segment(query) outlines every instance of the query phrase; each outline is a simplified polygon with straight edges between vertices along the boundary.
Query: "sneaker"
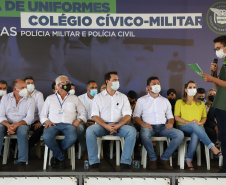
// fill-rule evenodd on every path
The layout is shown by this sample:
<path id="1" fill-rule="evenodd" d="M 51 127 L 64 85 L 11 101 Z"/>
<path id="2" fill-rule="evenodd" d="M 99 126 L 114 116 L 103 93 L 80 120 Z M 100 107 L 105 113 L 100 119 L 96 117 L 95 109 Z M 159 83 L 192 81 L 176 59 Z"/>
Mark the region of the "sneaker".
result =
<path id="1" fill-rule="evenodd" d="M 89 166 L 89 171 L 92 172 L 100 172 L 100 163 L 96 163 L 94 164 Z"/>

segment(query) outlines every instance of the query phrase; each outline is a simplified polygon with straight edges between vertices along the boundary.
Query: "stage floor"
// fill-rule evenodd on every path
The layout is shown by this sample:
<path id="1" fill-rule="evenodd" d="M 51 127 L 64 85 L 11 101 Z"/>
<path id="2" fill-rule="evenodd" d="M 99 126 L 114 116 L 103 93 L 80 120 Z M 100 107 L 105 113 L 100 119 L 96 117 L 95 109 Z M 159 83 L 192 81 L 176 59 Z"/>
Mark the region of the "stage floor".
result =
<path id="1" fill-rule="evenodd" d="M 194 164 L 195 171 L 190 171 L 185 169 L 181 170 L 177 164 L 177 157 L 173 158 L 173 165 L 174 169 L 169 171 L 162 168 L 162 167 L 159 163 L 158 165 L 158 169 L 156 170 L 152 170 L 148 169 L 149 164 L 147 161 L 147 169 L 143 169 L 142 165 L 139 169 L 137 168 L 131 168 L 131 172 L 138 173 L 136 172 L 145 173 L 216 173 L 220 170 L 219 163 L 219 158 L 211 159 L 210 166 L 211 166 L 210 170 L 207 170 L 205 159 L 205 156 L 202 156 L 202 164 L 201 166 L 197 166 L 196 159 L 194 159 L 193 166 Z M 35 148 L 33 148 L 29 160 L 29 162 L 24 169 L 25 172 L 44 172 L 43 167 L 43 157 L 44 151 L 42 151 L 42 157 L 38 158 L 35 153 Z M 67 164 L 66 169 L 61 170 L 55 169 L 48 165 L 46 171 L 49 172 L 89 172 L 89 170 L 84 169 L 84 160 L 80 160 L 76 159 L 75 162 L 75 170 L 71 170 L 70 160 L 65 161 Z M 103 157 L 105 158 L 101 160 L 101 172 L 120 172 L 120 167 L 116 166 L 116 162 L 115 159 L 108 159 L 108 157 Z M 16 172 L 20 170 L 17 165 L 14 165 L 14 160 L 15 160 L 11 154 L 5 166 L 1 164 L 0 171 L 1 172 Z M 140 160 L 140 158 L 136 156 L 136 160 Z M 0 160 L 2 164 L 2 157 L 0 157 Z"/>

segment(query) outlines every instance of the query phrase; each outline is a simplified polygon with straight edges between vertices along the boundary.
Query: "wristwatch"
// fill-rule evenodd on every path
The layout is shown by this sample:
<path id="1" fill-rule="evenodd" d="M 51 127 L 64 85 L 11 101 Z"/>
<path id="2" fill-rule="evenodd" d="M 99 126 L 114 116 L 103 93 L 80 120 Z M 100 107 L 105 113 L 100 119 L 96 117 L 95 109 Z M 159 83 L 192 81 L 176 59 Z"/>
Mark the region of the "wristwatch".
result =
<path id="1" fill-rule="evenodd" d="M 80 124 L 82 121 L 82 119 L 80 118 L 76 119 L 79 121 Z"/>

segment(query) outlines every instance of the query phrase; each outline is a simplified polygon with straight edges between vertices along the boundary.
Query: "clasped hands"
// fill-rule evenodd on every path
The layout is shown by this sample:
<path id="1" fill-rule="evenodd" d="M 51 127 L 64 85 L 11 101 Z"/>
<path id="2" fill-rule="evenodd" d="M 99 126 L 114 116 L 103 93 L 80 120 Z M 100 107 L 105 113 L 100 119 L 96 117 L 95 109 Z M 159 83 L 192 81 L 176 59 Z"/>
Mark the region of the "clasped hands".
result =
<path id="1" fill-rule="evenodd" d="M 119 124 L 112 123 L 108 123 L 110 124 L 106 124 L 105 129 L 109 131 L 110 133 L 110 135 L 114 133 L 117 133 L 118 129 L 121 127 Z"/>
<path id="2" fill-rule="evenodd" d="M 195 123 L 200 126 L 203 124 L 199 122 L 199 121 L 195 119 L 190 122 L 191 123 Z"/>
<path id="3" fill-rule="evenodd" d="M 10 124 L 7 128 L 7 135 L 12 135 L 16 133 L 17 126 L 14 124 Z"/>

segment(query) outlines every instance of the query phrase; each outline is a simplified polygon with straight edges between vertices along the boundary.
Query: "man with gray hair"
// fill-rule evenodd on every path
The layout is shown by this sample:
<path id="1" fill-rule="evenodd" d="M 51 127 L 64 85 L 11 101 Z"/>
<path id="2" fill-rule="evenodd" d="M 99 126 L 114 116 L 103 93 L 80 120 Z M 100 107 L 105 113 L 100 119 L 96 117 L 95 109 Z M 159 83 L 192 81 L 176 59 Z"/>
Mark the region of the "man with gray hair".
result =
<path id="1" fill-rule="evenodd" d="M 51 166 L 54 168 L 63 169 L 66 167 L 65 160 L 65 151 L 69 148 L 76 142 L 77 136 L 76 131 L 78 127 L 81 122 L 85 122 L 87 121 L 85 108 L 77 96 L 72 94 L 68 93 L 71 88 L 71 83 L 67 76 L 62 75 L 56 78 L 56 93 L 51 95 L 47 97 L 45 101 L 41 112 L 40 119 L 41 123 L 45 125 L 43 136 L 44 141 L 48 148 L 53 151 L 53 156 L 51 160 Z M 62 133 L 65 137 L 60 144 L 54 138 Z"/>
<path id="2" fill-rule="evenodd" d="M 28 135 L 30 128 L 30 126 L 29 126 L 32 122 L 34 118 L 35 106 L 35 102 L 33 98 L 28 96 L 27 95 L 27 85 L 24 81 L 20 79 L 17 79 L 12 82 L 13 92 L 8 94 L 4 95 L 1 101 L 0 112 L 0 151 L 1 151 L 3 143 L 4 137 L 6 135 L 10 135 L 17 134 L 19 152 L 18 155 L 18 160 L 14 161 L 14 164 L 22 164 L 24 165 L 28 160 Z"/>

